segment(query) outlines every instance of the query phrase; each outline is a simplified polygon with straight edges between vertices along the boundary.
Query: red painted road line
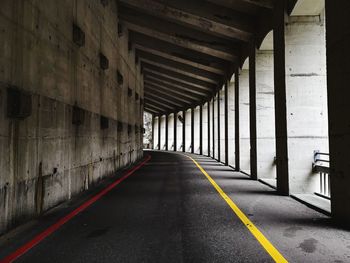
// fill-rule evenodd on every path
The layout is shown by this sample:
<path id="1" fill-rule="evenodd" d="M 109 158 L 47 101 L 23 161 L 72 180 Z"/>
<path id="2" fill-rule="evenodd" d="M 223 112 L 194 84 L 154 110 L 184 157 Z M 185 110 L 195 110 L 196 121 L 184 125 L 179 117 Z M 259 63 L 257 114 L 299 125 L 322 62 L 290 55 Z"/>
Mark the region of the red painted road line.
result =
<path id="1" fill-rule="evenodd" d="M 70 220 L 78 214 L 87 208 L 109 192 L 115 187 L 139 169 L 151 159 L 151 157 L 149 154 L 145 159 L 145 160 L 133 168 L 128 171 L 123 177 L 117 180 L 108 186 L 96 195 L 62 218 L 42 232 L 36 236 L 34 238 L 0 261 L 0 263 L 7 263 L 12 262 L 17 259 L 38 244 L 47 237 L 53 233 Z"/>

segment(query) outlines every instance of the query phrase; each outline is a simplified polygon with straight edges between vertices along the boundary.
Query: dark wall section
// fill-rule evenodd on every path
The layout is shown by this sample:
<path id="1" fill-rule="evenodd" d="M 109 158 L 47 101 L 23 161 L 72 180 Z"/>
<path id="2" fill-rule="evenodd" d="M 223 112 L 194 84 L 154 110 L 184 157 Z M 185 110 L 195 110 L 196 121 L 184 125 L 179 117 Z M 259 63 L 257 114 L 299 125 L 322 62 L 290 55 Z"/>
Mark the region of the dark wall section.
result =
<path id="1" fill-rule="evenodd" d="M 15 226 L 70 198 L 104 177 L 112 174 L 118 169 L 134 162 L 142 156 L 143 94 L 142 76 L 139 65 L 135 63 L 134 50 L 128 44 L 128 32 L 118 25 L 116 1 L 75 1 L 67 0 L 61 1 L 5 0 L 0 2 L 0 195 L 0 234 Z"/>

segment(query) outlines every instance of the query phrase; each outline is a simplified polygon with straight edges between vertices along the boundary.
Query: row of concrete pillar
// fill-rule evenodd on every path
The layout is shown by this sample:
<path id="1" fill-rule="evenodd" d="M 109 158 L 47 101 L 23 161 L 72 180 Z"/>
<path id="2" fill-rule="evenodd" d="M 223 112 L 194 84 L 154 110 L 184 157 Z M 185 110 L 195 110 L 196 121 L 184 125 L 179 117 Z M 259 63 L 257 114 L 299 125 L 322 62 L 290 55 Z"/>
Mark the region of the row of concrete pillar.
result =
<path id="1" fill-rule="evenodd" d="M 332 186 L 332 213 L 334 217 L 343 221 L 350 220 L 350 208 L 343 207 L 350 199 L 350 195 L 347 190 L 350 185 L 350 162 L 346 159 L 348 147 L 350 143 L 349 121 L 343 119 L 340 109 L 345 113 L 350 111 L 350 107 L 345 98 L 350 92 L 343 88 L 350 82 L 349 75 L 350 70 L 347 62 L 350 58 L 349 52 L 345 51 L 345 43 L 349 44 L 350 40 L 340 28 L 345 27 L 341 18 L 337 19 L 336 10 L 346 8 L 350 11 L 349 3 L 343 0 L 343 7 L 336 6 L 330 1 L 326 2 L 329 7 L 326 14 L 327 28 L 327 59 L 329 135 Z M 240 111 L 240 75 L 238 69 L 234 75 L 234 130 L 229 129 L 229 106 L 228 83 L 224 86 L 222 93 L 219 89 L 213 99 L 199 106 L 199 146 L 197 151 L 194 146 L 196 138 L 194 121 L 196 108 L 190 109 L 191 122 L 190 129 L 190 152 L 211 156 L 229 166 L 229 150 L 234 151 L 234 168 L 240 172 L 242 147 L 249 148 L 250 156 L 250 166 L 249 173 L 252 179 L 258 179 L 257 142 L 258 136 L 257 127 L 256 51 L 254 47 L 249 55 L 249 146 L 236 138 L 241 138 L 240 120 L 241 116 Z M 280 195 L 287 195 L 291 194 L 290 183 L 290 168 L 291 160 L 289 156 L 291 145 L 290 141 L 298 137 L 290 138 L 288 127 L 292 113 L 288 109 L 288 101 L 287 78 L 303 76 L 302 75 L 286 73 L 286 31 L 284 6 L 278 6 L 280 1 L 276 1 L 276 9 L 274 13 L 273 50 L 274 117 L 275 139 L 276 189 Z M 173 113 L 173 137 L 174 145 L 170 148 L 168 144 L 169 134 L 169 114 L 165 118 L 165 145 L 164 150 L 179 150 L 177 117 L 182 115 L 183 120 L 182 131 L 183 142 L 181 150 L 185 152 L 188 146 L 186 140 L 186 116 L 187 110 L 180 113 Z M 161 129 L 158 129 L 158 149 L 162 150 L 161 139 Z M 234 132 L 234 146 L 229 145 L 229 136 Z M 222 118 L 220 103 L 223 94 L 224 111 Z M 158 118 L 158 127 L 161 127 L 161 118 Z M 153 122 L 153 129 L 156 124 L 154 115 Z M 205 118 L 203 114 L 204 106 L 206 110 Z M 306 92 L 301 96 L 307 96 Z M 203 127 L 206 121 L 207 127 Z M 224 140 L 222 144 L 220 142 L 222 138 Z"/>

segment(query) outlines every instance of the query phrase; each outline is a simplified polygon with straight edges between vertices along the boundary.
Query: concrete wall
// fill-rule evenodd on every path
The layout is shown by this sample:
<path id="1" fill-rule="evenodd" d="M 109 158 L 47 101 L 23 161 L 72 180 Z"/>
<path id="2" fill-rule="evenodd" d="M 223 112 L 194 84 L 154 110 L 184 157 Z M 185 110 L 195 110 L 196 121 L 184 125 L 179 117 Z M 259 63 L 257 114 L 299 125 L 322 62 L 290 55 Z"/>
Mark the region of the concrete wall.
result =
<path id="1" fill-rule="evenodd" d="M 170 114 L 168 118 L 168 148 L 169 152 L 171 150 L 173 150 L 174 144 L 174 114 Z"/>
<path id="2" fill-rule="evenodd" d="M 240 117 L 239 123 L 240 127 L 240 165 L 241 171 L 246 172 L 244 173 L 250 174 L 250 145 L 249 110 L 249 70 L 245 66 L 240 73 L 239 97 Z"/>
<path id="3" fill-rule="evenodd" d="M 158 149 L 159 142 L 158 133 L 159 135 L 158 131 L 159 125 L 158 118 L 160 117 L 154 117 L 154 132 L 153 130 L 154 135 L 153 133 L 154 139 L 154 149 Z"/>
<path id="4" fill-rule="evenodd" d="M 328 125 L 327 102 L 326 73 L 325 36 L 325 27 L 322 14 L 319 16 L 306 16 L 290 17 L 286 29 L 286 65 L 287 105 L 288 127 L 288 144 L 290 189 L 291 193 L 305 193 L 317 191 L 319 187 L 319 175 L 312 173 L 313 151 L 320 150 L 323 152 L 328 152 Z"/>
<path id="5" fill-rule="evenodd" d="M 216 95 L 214 99 L 214 105 L 213 103 L 214 110 L 214 114 L 213 131 L 214 139 L 215 141 L 213 147 L 214 153 L 213 157 L 216 159 L 218 159 L 219 158 L 218 153 L 218 131 L 219 133 L 218 126 L 218 108 L 217 104 L 218 96 Z"/>
<path id="6" fill-rule="evenodd" d="M 273 50 L 261 50 L 256 53 L 256 85 L 257 117 L 257 159 L 258 177 L 261 178 L 276 179 L 276 165 L 274 159 L 276 155 L 275 134 L 275 119 L 274 96 L 274 85 L 273 62 Z"/>
<path id="7" fill-rule="evenodd" d="M 128 52 L 128 33 L 123 31 L 123 36 L 118 37 L 117 8 L 115 1 L 110 1 L 106 7 L 102 6 L 100 1 L 57 1 L 49 0 L 44 3 L 30 0 L 3 0 L 0 4 L 0 106 L 0 149 L 1 153 L 0 166 L 0 234 L 9 229 L 70 198 L 74 195 L 88 188 L 102 178 L 112 174 L 118 169 L 135 161 L 142 156 L 142 134 L 139 128 L 143 123 L 143 112 L 140 100 L 135 98 L 135 91 L 143 98 L 142 78 L 139 66 L 135 64 L 134 51 Z M 27 92 L 32 101 L 32 110 L 30 116 L 22 120 L 7 117 L 7 89 L 10 85 Z M 72 40 L 73 21 L 85 32 L 85 45 L 79 48 Z M 72 123 L 73 109 L 74 104 L 83 110 L 84 117 L 82 123 L 78 125 Z M 109 59 L 109 68 L 105 70 L 100 69 L 100 52 Z M 109 128 L 101 129 L 100 124 L 101 114 L 109 119 Z M 117 69 L 123 76 L 123 84 L 117 85 Z M 123 122 L 123 131 L 118 131 L 118 121 Z M 132 97 L 128 96 L 128 87 L 132 88 Z"/>
<path id="8" fill-rule="evenodd" d="M 205 103 L 202 109 L 203 113 L 203 131 L 203 155 L 208 155 L 208 103 Z"/>
<path id="9" fill-rule="evenodd" d="M 234 76 L 233 76 L 230 81 L 228 87 L 228 144 L 229 150 L 228 148 L 229 154 L 229 165 L 235 167 L 235 89 Z"/>
<path id="10" fill-rule="evenodd" d="M 215 128 L 215 123 L 213 121 L 213 106 L 215 112 L 215 102 L 213 104 L 214 98 L 210 101 L 210 102 L 210 148 L 211 146 L 210 152 L 210 156 L 214 158 L 215 144 L 213 144 L 213 136 L 215 136 L 214 130 L 215 132 L 214 126 Z M 214 120 L 215 122 L 215 117 Z M 215 137 L 214 138 L 215 140 Z"/>
<path id="11" fill-rule="evenodd" d="M 191 152 L 191 109 L 189 109 L 186 111 L 185 126 L 185 151 L 187 152 Z"/>
<path id="12" fill-rule="evenodd" d="M 160 148 L 161 150 L 165 150 L 166 132 L 165 128 L 166 124 L 166 119 L 165 115 L 162 115 L 160 119 L 160 127 L 161 131 L 160 144 L 161 147 Z"/>
<path id="13" fill-rule="evenodd" d="M 182 151 L 183 137 L 182 131 L 183 129 L 183 124 L 179 119 L 178 117 L 177 122 L 177 149 L 178 151 Z M 182 113 L 178 112 L 177 114 L 178 116 L 182 116 Z"/>
<path id="14" fill-rule="evenodd" d="M 223 87 L 220 91 L 220 130 L 219 128 L 220 136 L 220 160 L 221 162 L 225 162 L 225 87 Z"/>

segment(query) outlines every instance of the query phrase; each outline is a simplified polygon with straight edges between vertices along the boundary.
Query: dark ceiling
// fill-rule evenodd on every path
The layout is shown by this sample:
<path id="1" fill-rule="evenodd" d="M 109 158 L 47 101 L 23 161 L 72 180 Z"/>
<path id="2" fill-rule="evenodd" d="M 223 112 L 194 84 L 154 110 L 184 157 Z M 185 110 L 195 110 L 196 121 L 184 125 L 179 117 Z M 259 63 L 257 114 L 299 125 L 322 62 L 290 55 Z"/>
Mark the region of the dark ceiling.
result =
<path id="1" fill-rule="evenodd" d="M 236 68 L 241 66 L 247 57 L 251 49 L 257 47 L 272 28 L 273 6 L 273 0 L 153 0 L 119 0 L 119 17 L 121 25 L 129 30 L 129 41 L 136 51 L 136 55 L 141 64 L 144 78 L 144 92 L 145 110 L 153 114 L 163 114 L 183 110 L 206 102 L 217 92 L 232 75 Z"/>

